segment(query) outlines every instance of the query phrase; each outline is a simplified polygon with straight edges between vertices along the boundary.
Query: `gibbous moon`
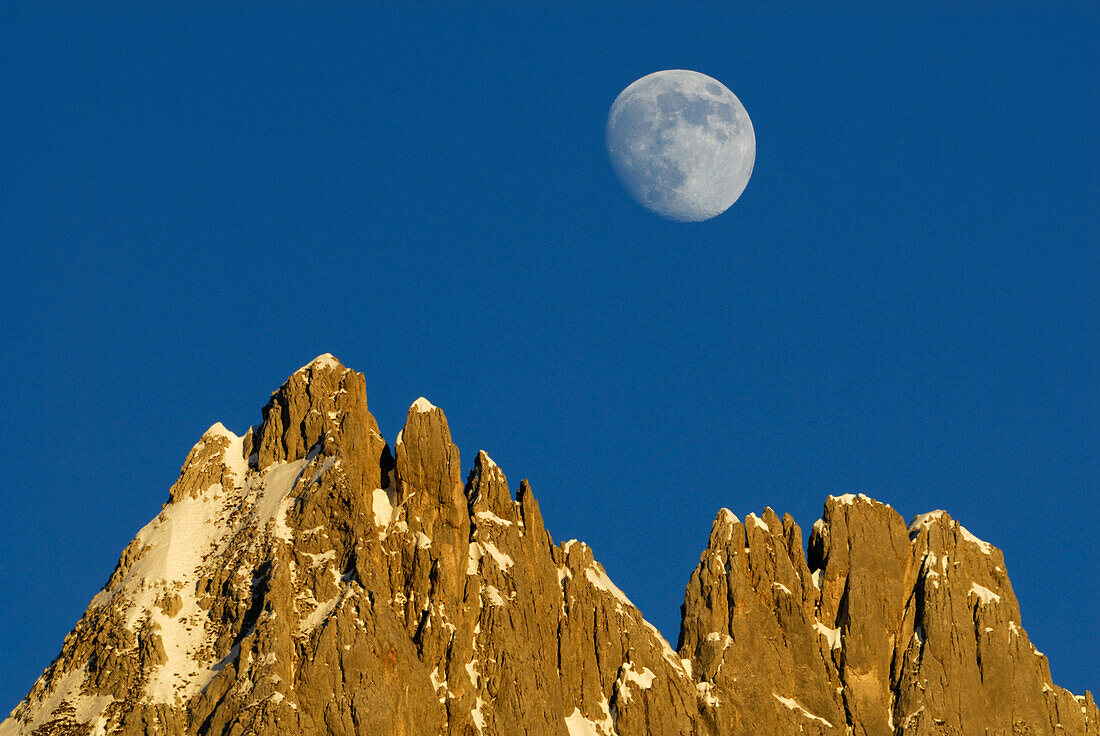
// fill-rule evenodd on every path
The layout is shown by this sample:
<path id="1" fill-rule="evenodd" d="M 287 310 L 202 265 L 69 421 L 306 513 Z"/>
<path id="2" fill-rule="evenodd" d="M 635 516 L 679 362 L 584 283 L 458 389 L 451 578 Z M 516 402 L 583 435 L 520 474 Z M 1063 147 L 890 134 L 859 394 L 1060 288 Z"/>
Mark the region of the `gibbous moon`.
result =
<path id="1" fill-rule="evenodd" d="M 687 70 L 666 70 L 650 74 L 634 82 L 620 93 L 611 107 L 606 126 L 606 143 L 614 170 L 630 194 L 642 205 L 662 216 L 675 221 L 703 221 L 724 212 L 740 197 L 750 179 L 755 159 L 755 135 L 749 116 L 738 98 L 720 82 L 704 74 Z"/>

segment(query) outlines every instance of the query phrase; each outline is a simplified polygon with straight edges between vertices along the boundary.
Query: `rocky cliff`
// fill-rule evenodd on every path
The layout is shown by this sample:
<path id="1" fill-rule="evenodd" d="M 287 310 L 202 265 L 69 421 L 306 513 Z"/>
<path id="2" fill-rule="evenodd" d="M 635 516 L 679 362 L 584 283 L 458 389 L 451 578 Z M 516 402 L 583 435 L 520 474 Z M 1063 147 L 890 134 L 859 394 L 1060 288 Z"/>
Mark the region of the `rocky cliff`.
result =
<path id="1" fill-rule="evenodd" d="M 51 664 L 0 728 L 0 734 L 325 734 L 599 736 L 767 734 L 1100 734 L 1100 715 L 1090 693 L 1078 697 L 1052 683 L 1046 658 L 1029 643 L 999 550 L 971 535 L 944 512 L 925 514 L 907 526 L 893 509 L 863 496 L 829 497 L 805 548 L 798 524 L 767 509 L 742 521 L 723 508 L 687 587 L 677 651 L 635 609 L 582 542 L 553 543 L 527 482 L 513 494 L 504 473 L 481 451 L 465 478 L 443 411 L 418 398 L 391 448 L 367 408 L 364 377 L 325 354 L 292 375 L 263 408 L 263 422 L 240 437 L 215 424 L 192 449 L 161 513 L 140 531 Z"/>

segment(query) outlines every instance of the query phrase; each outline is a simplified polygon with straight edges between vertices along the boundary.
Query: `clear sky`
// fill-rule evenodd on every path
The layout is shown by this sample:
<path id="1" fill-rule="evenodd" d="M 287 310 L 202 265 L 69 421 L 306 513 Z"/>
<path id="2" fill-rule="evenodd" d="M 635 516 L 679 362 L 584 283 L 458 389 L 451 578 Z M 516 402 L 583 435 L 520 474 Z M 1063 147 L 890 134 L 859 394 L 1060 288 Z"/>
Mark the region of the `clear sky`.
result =
<path id="1" fill-rule="evenodd" d="M 64 2 L 0 11 L 0 401 L 0 628 L 3 640 L 0 710 L 12 708 L 52 658 L 136 531 L 157 513 L 189 448 L 215 420 L 243 433 L 285 376 L 323 351 L 366 373 L 369 403 L 391 442 L 420 394 L 445 410 L 467 466 L 483 447 L 513 481 L 529 476 L 554 539 L 586 539 L 615 581 L 675 644 L 683 592 L 717 510 L 791 512 L 807 533 L 828 493 L 865 492 L 911 516 L 941 507 L 1003 550 L 1032 641 L 1049 656 L 1055 681 L 1078 692 L 1100 686 L 1100 567 L 1096 529 L 1100 459 L 1100 337 L 1098 13 L 1095 3 L 998 4 L 999 10 L 898 8 L 900 3 L 862 3 L 834 13 L 801 3 L 722 4 L 501 6 L 314 10 L 232 9 L 74 11 Z M 758 148 L 754 177 L 727 213 L 701 224 L 667 223 L 635 204 L 615 179 L 604 149 L 604 122 L 614 96 L 637 77 L 665 68 L 692 68 L 718 78 L 742 100 L 754 123 Z"/>

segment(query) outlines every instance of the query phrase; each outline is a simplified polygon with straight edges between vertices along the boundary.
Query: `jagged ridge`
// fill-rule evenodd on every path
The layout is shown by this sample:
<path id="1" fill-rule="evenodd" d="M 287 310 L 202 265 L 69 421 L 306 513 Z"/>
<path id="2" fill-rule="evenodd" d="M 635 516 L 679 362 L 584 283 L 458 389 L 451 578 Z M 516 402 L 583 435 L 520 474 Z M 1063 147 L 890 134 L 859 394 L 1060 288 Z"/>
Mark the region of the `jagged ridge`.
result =
<path id="1" fill-rule="evenodd" d="M 942 511 L 924 516 L 907 527 L 895 511 L 864 496 L 830 497 L 804 551 L 801 531 L 788 514 L 781 520 L 769 509 L 744 521 L 722 509 L 687 589 L 677 653 L 613 583 L 583 542 L 553 543 L 526 480 L 513 498 L 503 471 L 482 451 L 465 480 L 444 413 L 423 398 L 414 402 L 391 450 L 367 408 L 364 376 L 324 354 L 290 376 L 264 407 L 262 424 L 239 437 L 217 424 L 192 448 L 163 511 L 137 535 L 54 661 L 0 729 L 0 734 L 566 734 L 887 733 L 909 734 L 978 733 L 1097 734 L 1099 717 L 1090 693 L 1078 698 L 1052 684 L 1046 660 L 1028 641 L 999 551 L 971 535 Z"/>

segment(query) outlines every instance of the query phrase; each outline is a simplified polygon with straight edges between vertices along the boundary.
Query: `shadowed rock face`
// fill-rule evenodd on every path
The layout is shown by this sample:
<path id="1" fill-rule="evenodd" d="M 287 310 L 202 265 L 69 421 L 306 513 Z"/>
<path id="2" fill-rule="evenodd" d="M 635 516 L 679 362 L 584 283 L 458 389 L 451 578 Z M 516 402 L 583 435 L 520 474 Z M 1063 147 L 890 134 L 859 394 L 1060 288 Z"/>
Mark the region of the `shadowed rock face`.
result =
<path id="1" fill-rule="evenodd" d="M 60 654 L 0 728 L 0 734 L 322 734 L 619 736 L 758 733 L 953 734 L 1100 734 L 1100 715 L 1090 693 L 1080 698 L 1052 684 L 1046 659 L 1029 644 L 999 550 L 975 538 L 943 511 L 925 515 L 908 525 L 890 507 L 863 497 L 829 498 L 804 551 L 802 532 L 790 516 L 719 513 L 687 589 L 678 652 L 671 647 L 612 582 L 584 543 L 553 544 L 530 486 L 522 481 L 514 497 L 502 470 L 482 451 L 465 477 L 444 413 L 422 398 L 414 403 L 392 449 L 385 443 L 367 407 L 364 376 L 323 355 L 288 378 L 263 409 L 263 423 L 240 438 L 215 424 L 192 449 L 162 511 L 127 547 L 110 579 L 64 642 Z"/>

